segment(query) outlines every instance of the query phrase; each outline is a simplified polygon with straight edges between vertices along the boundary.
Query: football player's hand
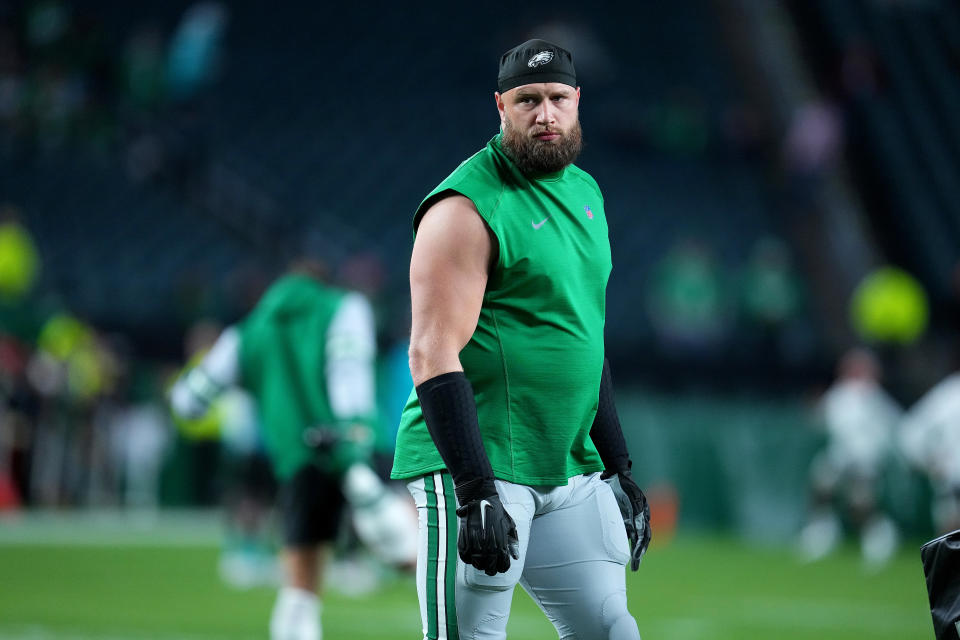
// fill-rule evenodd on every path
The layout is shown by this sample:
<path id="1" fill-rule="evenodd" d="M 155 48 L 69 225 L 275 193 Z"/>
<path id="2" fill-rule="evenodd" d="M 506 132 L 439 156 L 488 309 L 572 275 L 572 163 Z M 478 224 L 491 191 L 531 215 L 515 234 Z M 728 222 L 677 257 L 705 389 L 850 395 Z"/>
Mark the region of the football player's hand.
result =
<path id="1" fill-rule="evenodd" d="M 180 377 L 170 390 L 168 398 L 174 414 L 178 417 L 188 420 L 197 420 L 206 415 L 221 389 L 201 367 L 196 367 Z"/>
<path id="2" fill-rule="evenodd" d="M 515 523 L 503 506 L 498 495 L 494 494 L 482 499 L 473 500 L 458 508 L 456 512 L 459 518 L 458 548 L 459 556 L 465 563 L 473 566 L 491 576 L 509 570 L 511 559 L 519 559 L 519 541 Z"/>
<path id="3" fill-rule="evenodd" d="M 603 473 L 602 477 L 612 489 L 615 496 L 623 518 L 631 549 L 631 555 L 630 566 L 633 571 L 637 570 L 651 540 L 650 511 L 647 500 L 643 492 L 633 480 L 629 471 L 623 472 L 613 472 L 609 471 Z"/>
<path id="4" fill-rule="evenodd" d="M 351 508 L 352 521 L 358 538 L 381 560 L 390 565 L 402 568 L 415 568 L 418 546 L 418 521 L 416 507 L 408 493 L 403 496 L 384 483 L 368 464 L 359 462 L 351 465 L 343 476 L 341 488 Z"/>

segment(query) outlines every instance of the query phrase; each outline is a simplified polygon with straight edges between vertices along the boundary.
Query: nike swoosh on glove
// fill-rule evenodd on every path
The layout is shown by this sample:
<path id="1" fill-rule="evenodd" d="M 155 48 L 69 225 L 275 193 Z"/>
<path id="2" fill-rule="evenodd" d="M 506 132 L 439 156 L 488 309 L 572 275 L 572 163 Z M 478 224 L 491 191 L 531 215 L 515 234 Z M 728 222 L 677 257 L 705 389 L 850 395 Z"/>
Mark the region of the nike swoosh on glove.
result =
<path id="1" fill-rule="evenodd" d="M 512 559 L 519 559 L 519 541 L 515 523 L 503 506 L 498 495 L 494 494 L 481 499 L 475 499 L 458 508 L 456 512 L 459 518 L 458 551 L 462 561 L 483 571 L 490 576 L 508 571 Z"/>
<path id="2" fill-rule="evenodd" d="M 605 472 L 601 477 L 606 481 L 613 491 L 623 518 L 631 549 L 631 557 L 630 566 L 632 571 L 638 570 L 641 561 L 649 545 L 652 534 L 650 526 L 650 509 L 645 495 L 628 472 Z"/>

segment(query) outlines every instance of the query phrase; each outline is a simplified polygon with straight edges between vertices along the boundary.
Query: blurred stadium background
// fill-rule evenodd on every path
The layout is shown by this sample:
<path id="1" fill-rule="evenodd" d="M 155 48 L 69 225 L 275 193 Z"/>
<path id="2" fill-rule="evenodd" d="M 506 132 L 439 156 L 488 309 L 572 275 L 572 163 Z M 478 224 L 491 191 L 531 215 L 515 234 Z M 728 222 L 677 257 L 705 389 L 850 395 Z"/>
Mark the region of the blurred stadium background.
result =
<path id="1" fill-rule="evenodd" d="M 607 337 L 622 418 L 639 477 L 654 501 L 655 545 L 628 592 L 642 632 L 650 638 L 927 638 L 931 631 L 918 546 L 935 534 L 928 479 L 894 453 L 885 467 L 883 501 L 904 535 L 900 553 L 884 568 L 868 572 L 860 564 L 855 539 L 822 563 L 802 564 L 793 548 L 808 511 L 808 468 L 823 439 L 817 403 L 847 348 L 868 344 L 884 363 L 884 388 L 906 408 L 957 366 L 960 291 L 960 6 L 954 0 L 679 0 L 675 2 L 464 6 L 431 0 L 408 5 L 167 1 L 158 4 L 41 0 L 0 5 L 0 638 L 264 638 L 272 589 L 232 587 L 219 578 L 234 451 L 251 449 L 248 435 L 230 428 L 230 410 L 208 424 L 176 424 L 167 411 L 163 390 L 216 329 L 239 318 L 292 257 L 307 254 L 324 260 L 334 281 L 365 291 L 376 304 L 381 354 L 382 454 L 388 456 L 399 407 L 410 388 L 405 358 L 411 214 L 424 194 L 497 131 L 492 95 L 499 54 L 529 36 L 549 39 L 573 50 L 583 89 L 584 166 L 604 188 L 615 262 L 608 292 Z M 324 607 L 326 637 L 411 638 L 419 632 L 412 578 L 382 571 L 371 589 L 349 587 L 352 564 L 343 564 Z M 521 593 L 510 637 L 551 637 L 552 630 Z"/>

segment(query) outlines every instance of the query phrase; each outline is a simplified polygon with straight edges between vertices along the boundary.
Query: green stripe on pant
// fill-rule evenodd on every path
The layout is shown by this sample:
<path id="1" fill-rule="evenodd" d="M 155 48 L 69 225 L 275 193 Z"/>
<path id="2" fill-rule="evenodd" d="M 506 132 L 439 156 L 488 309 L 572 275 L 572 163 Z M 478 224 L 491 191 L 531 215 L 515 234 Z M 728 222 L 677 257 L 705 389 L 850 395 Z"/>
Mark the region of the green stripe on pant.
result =
<path id="1" fill-rule="evenodd" d="M 456 588 L 456 574 L 458 554 L 457 550 L 458 520 L 456 512 L 456 502 L 453 482 L 451 474 L 443 473 L 444 495 L 446 500 L 447 537 L 446 554 L 447 559 L 446 568 L 446 615 L 449 640 L 459 640 L 458 627 L 455 602 Z"/>
<path id="2" fill-rule="evenodd" d="M 425 475 L 424 480 L 424 488 L 426 496 L 428 545 L 427 550 L 426 588 L 427 608 L 427 637 L 431 640 L 438 638 L 437 611 L 437 576 L 438 554 L 438 523 L 437 494 L 435 488 L 433 475 Z"/>
<path id="3" fill-rule="evenodd" d="M 427 521 L 427 555 L 425 583 L 427 618 L 427 639 L 432 640 L 459 640 L 455 602 L 457 558 L 457 523 L 455 494 L 451 475 L 444 473 L 435 473 L 424 477 L 424 490 L 426 497 Z"/>

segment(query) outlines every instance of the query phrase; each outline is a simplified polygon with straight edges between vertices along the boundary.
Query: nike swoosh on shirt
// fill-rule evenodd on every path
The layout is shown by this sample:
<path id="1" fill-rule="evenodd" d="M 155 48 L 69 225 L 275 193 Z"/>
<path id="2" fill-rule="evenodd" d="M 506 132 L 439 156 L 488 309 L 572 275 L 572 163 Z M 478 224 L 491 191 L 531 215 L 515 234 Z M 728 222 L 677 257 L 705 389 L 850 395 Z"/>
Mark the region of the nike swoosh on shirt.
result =
<path id="1" fill-rule="evenodd" d="M 552 216 L 548 216 L 538 223 L 531 221 L 532 227 L 536 230 L 542 227 Z"/>

